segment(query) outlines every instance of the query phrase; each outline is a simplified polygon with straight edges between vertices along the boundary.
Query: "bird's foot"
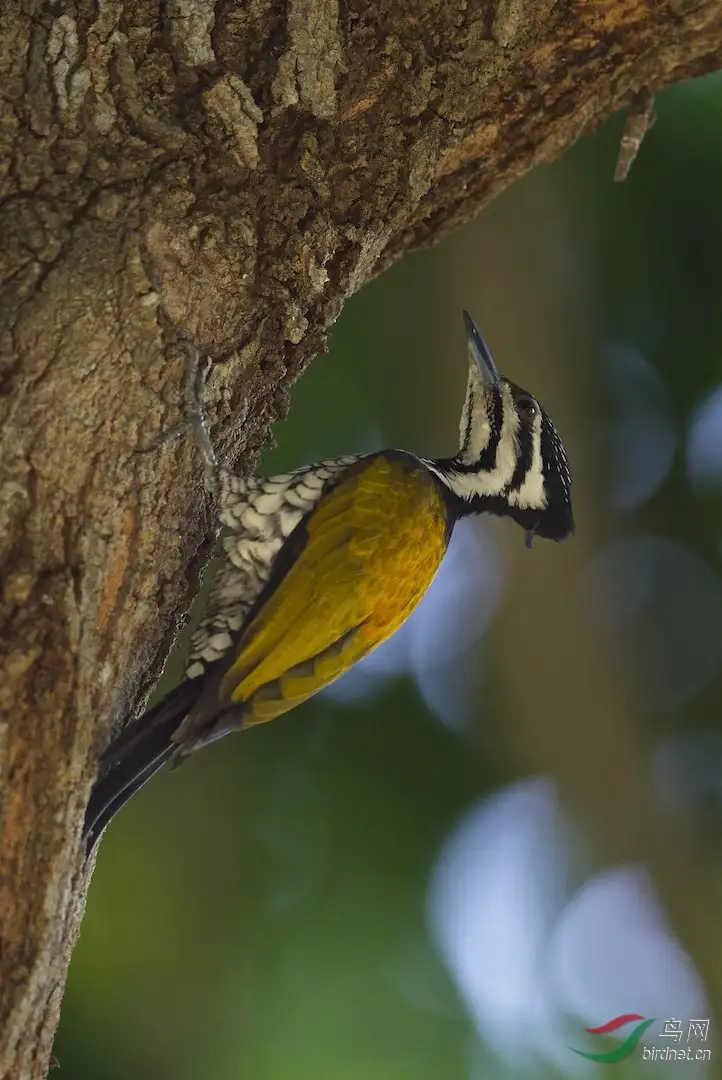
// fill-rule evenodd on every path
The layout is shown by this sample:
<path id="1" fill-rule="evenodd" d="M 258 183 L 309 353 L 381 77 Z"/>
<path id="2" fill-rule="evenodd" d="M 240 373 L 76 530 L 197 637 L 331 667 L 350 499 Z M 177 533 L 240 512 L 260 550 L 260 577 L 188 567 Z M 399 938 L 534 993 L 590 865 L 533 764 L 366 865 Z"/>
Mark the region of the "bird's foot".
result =
<path id="1" fill-rule="evenodd" d="M 136 453 L 146 453 L 157 450 L 162 446 L 179 438 L 189 430 L 193 432 L 203 461 L 205 485 L 210 492 L 217 496 L 219 488 L 218 478 L 219 464 L 210 437 L 208 424 L 203 405 L 206 378 L 212 362 L 207 357 L 206 366 L 202 364 L 200 354 L 195 344 L 186 340 L 184 344 L 186 349 L 186 359 L 184 373 L 184 389 L 185 411 L 184 419 L 170 428 L 160 432 L 147 443 L 137 448 Z"/>

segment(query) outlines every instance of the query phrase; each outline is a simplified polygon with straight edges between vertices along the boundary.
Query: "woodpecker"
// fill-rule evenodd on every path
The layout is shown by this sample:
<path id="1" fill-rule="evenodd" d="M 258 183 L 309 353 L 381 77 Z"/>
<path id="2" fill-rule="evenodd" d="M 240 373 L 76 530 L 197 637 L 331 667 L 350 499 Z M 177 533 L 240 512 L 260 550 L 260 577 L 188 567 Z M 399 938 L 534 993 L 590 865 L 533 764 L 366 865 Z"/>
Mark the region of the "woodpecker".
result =
<path id="1" fill-rule="evenodd" d="M 163 699 L 122 731 L 101 755 L 101 774 L 91 795 L 83 831 L 88 855 L 113 815 L 165 762 L 176 762 L 228 733 L 268 721 L 292 709 L 335 680 L 388 637 L 406 620 L 426 591 L 442 562 L 455 522 L 466 516 L 487 513 L 509 517 L 523 528 L 529 547 L 534 536 L 560 541 L 573 532 L 570 472 L 563 444 L 550 418 L 533 396 L 499 374 L 488 349 L 468 312 L 464 312 L 469 368 L 457 455 L 432 461 L 397 449 L 325 460 L 290 473 L 264 478 L 240 476 L 217 464 L 202 406 L 203 380 L 197 351 L 190 350 L 185 372 L 186 425 L 194 431 L 203 462 L 207 487 L 216 498 L 224 558 L 214 581 L 206 613 L 192 637 L 184 680 Z"/>

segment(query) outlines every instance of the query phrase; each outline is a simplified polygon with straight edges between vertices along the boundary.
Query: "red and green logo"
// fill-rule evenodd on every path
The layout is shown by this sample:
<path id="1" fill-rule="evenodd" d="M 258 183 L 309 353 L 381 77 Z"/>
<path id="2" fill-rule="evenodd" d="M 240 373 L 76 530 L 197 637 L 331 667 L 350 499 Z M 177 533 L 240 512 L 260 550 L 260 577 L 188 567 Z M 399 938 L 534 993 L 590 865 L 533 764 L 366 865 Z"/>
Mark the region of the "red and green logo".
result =
<path id="1" fill-rule="evenodd" d="M 615 1032 L 631 1023 L 636 1022 L 636 1026 L 619 1046 L 606 1052 L 595 1053 L 580 1050 L 570 1046 L 571 1050 L 582 1057 L 598 1063 L 614 1063 L 622 1061 L 631 1055 L 645 1031 L 655 1022 L 655 1018 L 645 1018 L 638 1014 L 622 1014 L 597 1027 L 584 1029 L 590 1035 L 607 1035 Z"/>

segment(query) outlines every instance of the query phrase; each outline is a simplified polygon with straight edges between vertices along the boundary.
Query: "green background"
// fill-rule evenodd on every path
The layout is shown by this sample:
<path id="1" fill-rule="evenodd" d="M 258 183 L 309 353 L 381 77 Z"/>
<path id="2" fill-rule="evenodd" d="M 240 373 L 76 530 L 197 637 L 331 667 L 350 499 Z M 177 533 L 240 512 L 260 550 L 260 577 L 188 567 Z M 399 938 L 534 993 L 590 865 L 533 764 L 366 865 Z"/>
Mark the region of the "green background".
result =
<path id="1" fill-rule="evenodd" d="M 657 99 L 658 118 L 625 185 L 612 183 L 622 118 L 512 187 L 475 221 L 431 250 L 409 256 L 349 301 L 331 335 L 330 349 L 294 387 L 290 418 L 275 428 L 276 447 L 264 454 L 262 472 L 283 471 L 322 457 L 397 445 L 427 455 L 453 452 L 466 375 L 461 308 L 472 310 L 502 371 L 537 395 L 561 429 L 572 463 L 577 535 L 560 547 L 537 541 L 530 555 L 512 522 L 494 522 L 480 531 L 480 563 L 466 568 L 480 589 L 465 603 L 464 553 L 424 632 L 431 644 L 410 660 L 392 649 L 385 678 L 372 666 L 340 695 L 324 695 L 264 728 L 223 740 L 177 771 L 160 775 L 119 815 L 102 842 L 55 1045 L 59 1076 L 113 1080 L 405 1080 L 592 1075 L 594 1068 L 566 1048 L 611 1049 L 616 1043 L 581 1031 L 627 1010 L 659 1018 L 653 1045 L 663 1046 L 662 1020 L 711 1009 L 695 979 L 722 980 L 721 879 L 722 735 L 720 720 L 722 452 L 714 453 L 714 418 L 706 425 L 707 471 L 688 448 L 699 408 L 722 380 L 722 79 L 713 77 L 669 90 Z M 439 896 L 450 898 L 449 926 L 484 993 L 475 999 L 447 953 L 438 926 Z M 462 823 L 481 825 L 466 845 L 463 864 L 438 862 Z M 573 948 L 561 932 L 596 887 L 599 897 Z M 639 1053 L 614 1068 L 616 1077 L 657 1074 Z M 692 990 L 670 975 L 676 995 L 664 997 L 670 955 L 681 962 Z M 644 952 L 640 934 L 652 924 L 658 929 Z"/>

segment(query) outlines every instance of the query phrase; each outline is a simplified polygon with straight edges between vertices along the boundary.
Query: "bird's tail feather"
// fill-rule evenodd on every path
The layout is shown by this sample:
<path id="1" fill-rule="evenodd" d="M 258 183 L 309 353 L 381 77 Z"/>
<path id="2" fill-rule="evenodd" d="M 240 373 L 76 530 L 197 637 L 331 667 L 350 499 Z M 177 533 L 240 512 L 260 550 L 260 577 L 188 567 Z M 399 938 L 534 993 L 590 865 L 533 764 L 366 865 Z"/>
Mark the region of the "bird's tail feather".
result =
<path id="1" fill-rule="evenodd" d="M 92 791 L 86 814 L 83 833 L 86 846 L 86 857 L 90 855 L 98 839 L 108 823 L 122 807 L 174 754 L 178 748 L 171 738 L 197 699 L 201 680 L 187 680 L 169 694 L 157 705 L 124 729 L 99 758 L 103 770 Z"/>

